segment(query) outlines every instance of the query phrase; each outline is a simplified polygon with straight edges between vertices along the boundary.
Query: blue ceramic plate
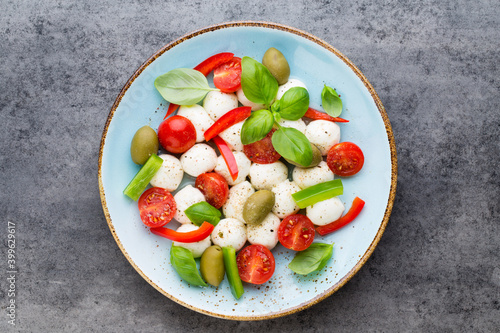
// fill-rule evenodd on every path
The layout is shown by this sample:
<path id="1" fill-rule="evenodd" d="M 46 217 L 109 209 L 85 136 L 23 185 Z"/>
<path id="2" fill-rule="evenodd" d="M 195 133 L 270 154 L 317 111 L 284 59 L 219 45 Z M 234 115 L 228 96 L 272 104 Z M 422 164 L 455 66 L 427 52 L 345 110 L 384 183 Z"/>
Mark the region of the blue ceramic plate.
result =
<path id="1" fill-rule="evenodd" d="M 294 313 L 310 306 L 329 296 L 342 286 L 361 268 L 373 251 L 387 224 L 394 200 L 397 168 L 394 139 L 387 115 L 374 89 L 359 70 L 344 56 L 325 42 L 307 33 L 282 25 L 260 22 L 237 22 L 212 26 L 192 33 L 165 46 L 144 63 L 127 82 L 114 103 L 106 123 L 101 142 L 99 165 L 99 183 L 102 205 L 110 229 L 118 245 L 128 260 L 144 279 L 166 296 L 184 306 L 205 314 L 229 319 L 248 320 L 266 319 Z M 121 193 L 139 169 L 131 160 L 129 151 L 131 139 L 138 128 L 148 125 L 157 130 L 168 105 L 154 88 L 153 82 L 156 77 L 172 69 L 182 67 L 191 68 L 210 56 L 220 52 L 233 52 L 238 57 L 249 56 L 260 61 L 268 47 L 275 47 L 283 53 L 290 65 L 292 78 L 299 78 L 307 85 L 311 98 L 311 107 L 320 108 L 322 87 L 325 83 L 335 88 L 341 94 L 344 105 L 343 117 L 351 121 L 341 125 L 341 141 L 357 142 L 365 154 L 365 164 L 361 172 L 351 178 L 343 179 L 345 193 L 340 197 L 348 210 L 355 196 L 362 198 L 366 203 L 364 210 L 352 224 L 330 235 L 315 240 L 335 244 L 332 259 L 322 271 L 306 276 L 295 275 L 287 266 L 294 256 L 294 251 L 288 250 L 280 245 L 273 250 L 276 260 L 276 270 L 272 280 L 260 286 L 245 284 L 245 292 L 240 300 L 234 300 L 226 278 L 217 289 L 193 287 L 181 280 L 169 263 L 170 241 L 151 234 L 141 221 L 136 203 Z M 186 177 L 185 182 L 193 181 Z"/>

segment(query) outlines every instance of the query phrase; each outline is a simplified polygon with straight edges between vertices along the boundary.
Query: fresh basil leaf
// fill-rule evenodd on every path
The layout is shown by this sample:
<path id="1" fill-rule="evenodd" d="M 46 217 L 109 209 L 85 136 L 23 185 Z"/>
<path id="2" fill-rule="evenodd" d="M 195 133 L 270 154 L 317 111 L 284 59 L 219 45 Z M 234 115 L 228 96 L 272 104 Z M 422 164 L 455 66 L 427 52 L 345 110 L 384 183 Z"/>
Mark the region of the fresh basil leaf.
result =
<path id="1" fill-rule="evenodd" d="M 170 252 L 170 261 L 173 267 L 180 277 L 187 282 L 192 285 L 197 286 L 207 286 L 200 274 L 195 261 L 193 255 L 190 250 L 179 246 L 172 245 Z"/>
<path id="2" fill-rule="evenodd" d="M 341 114 L 343 106 L 342 101 L 337 93 L 334 89 L 330 87 L 325 85 L 323 89 L 321 94 L 322 100 L 322 105 L 327 114 L 333 117 L 337 117 Z"/>
<path id="3" fill-rule="evenodd" d="M 323 269 L 332 256 L 333 252 L 333 244 L 317 243 L 313 243 L 305 250 L 297 253 L 293 259 L 288 266 L 291 270 L 298 274 L 305 275 Z"/>
<path id="4" fill-rule="evenodd" d="M 241 87 L 247 99 L 255 103 L 269 105 L 277 95 L 278 89 L 278 83 L 274 77 L 266 67 L 252 58 L 245 56 L 242 61 Z"/>
<path id="5" fill-rule="evenodd" d="M 186 215 L 195 225 L 200 226 L 205 221 L 215 226 L 219 223 L 221 215 L 220 211 L 205 201 L 203 201 L 192 205 L 185 210 Z"/>
<path id="6" fill-rule="evenodd" d="M 209 87 L 206 77 L 200 72 L 196 70 L 187 68 L 177 68 L 157 77 L 154 82 L 156 88 L 165 100 L 171 103 L 182 105 L 190 105 L 195 104 L 202 100 L 209 91 L 218 90 L 214 88 Z"/>
<path id="7" fill-rule="evenodd" d="M 241 140 L 244 145 L 252 143 L 260 140 L 264 138 L 269 132 L 272 128 L 274 121 L 272 113 L 268 110 L 260 110 L 252 113 L 250 117 L 246 119 L 242 126 L 241 135 Z"/>
<path id="8" fill-rule="evenodd" d="M 297 120 L 303 117 L 308 109 L 309 105 L 309 96 L 308 92 L 305 88 L 301 87 L 293 87 L 285 92 L 279 102 L 278 110 L 282 118 L 290 120 Z"/>
<path id="9" fill-rule="evenodd" d="M 307 166 L 311 163 L 313 155 L 312 152 L 311 144 L 304 134 L 297 130 L 297 129 L 285 127 L 280 127 L 277 131 L 273 133 L 272 142 L 274 148 L 284 158 L 295 162 L 303 166 Z"/>

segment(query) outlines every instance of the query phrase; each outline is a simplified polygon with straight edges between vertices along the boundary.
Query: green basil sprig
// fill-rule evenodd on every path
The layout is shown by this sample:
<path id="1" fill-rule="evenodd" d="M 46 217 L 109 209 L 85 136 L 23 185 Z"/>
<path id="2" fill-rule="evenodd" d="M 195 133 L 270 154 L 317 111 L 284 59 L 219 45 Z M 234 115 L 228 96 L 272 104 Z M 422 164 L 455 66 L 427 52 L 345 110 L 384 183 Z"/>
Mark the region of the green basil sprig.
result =
<path id="1" fill-rule="evenodd" d="M 182 105 L 190 105 L 195 104 L 202 100 L 209 91 L 218 90 L 218 89 L 209 87 L 206 77 L 200 72 L 196 70 L 187 68 L 177 68 L 157 77 L 154 82 L 156 88 L 165 100 L 171 103 Z"/>
<path id="2" fill-rule="evenodd" d="M 297 253 L 293 259 L 288 266 L 291 270 L 298 274 L 305 275 L 323 269 L 332 256 L 333 252 L 333 244 L 317 243 L 313 243 L 305 250 Z"/>
<path id="3" fill-rule="evenodd" d="M 173 267 L 180 277 L 187 282 L 192 285 L 197 286 L 201 286 L 206 287 L 207 285 L 202 278 L 200 274 L 195 261 L 192 253 L 188 249 L 178 246 L 172 245 L 170 252 L 170 261 Z"/>
<path id="4" fill-rule="evenodd" d="M 274 98 L 276 97 L 278 89 L 278 83 L 274 77 L 266 67 L 252 58 L 246 56 L 242 58 L 241 87 L 246 97 L 252 102 L 261 104 L 270 105 Z"/>
<path id="5" fill-rule="evenodd" d="M 272 113 L 268 110 L 260 110 L 253 112 L 249 118 L 247 118 L 243 124 L 241 132 L 241 140 L 244 145 L 253 143 L 262 139 L 267 135 L 272 128 L 274 123 L 274 118 Z"/>
<path id="6" fill-rule="evenodd" d="M 271 110 L 279 112 L 280 116 L 285 119 L 292 120 L 297 120 L 303 117 L 307 110 L 309 106 L 309 96 L 308 92 L 305 88 L 301 87 L 293 87 L 285 92 L 281 99 L 273 104 L 274 109 Z"/>
<path id="7" fill-rule="evenodd" d="M 337 93 L 334 89 L 330 87 L 325 85 L 323 89 L 321 94 L 322 100 L 322 105 L 327 114 L 333 117 L 337 117 L 341 114 L 343 106 L 342 101 Z"/>
<path id="8" fill-rule="evenodd" d="M 203 201 L 192 205 L 185 210 L 186 215 L 195 225 L 200 226 L 205 221 L 215 226 L 219 223 L 221 216 L 221 212 L 206 201 Z"/>
<path id="9" fill-rule="evenodd" d="M 308 166 L 312 161 L 313 156 L 311 144 L 304 134 L 296 129 L 280 126 L 278 130 L 272 134 L 272 143 L 274 148 L 280 155 L 286 159 L 291 160 L 303 166 Z"/>

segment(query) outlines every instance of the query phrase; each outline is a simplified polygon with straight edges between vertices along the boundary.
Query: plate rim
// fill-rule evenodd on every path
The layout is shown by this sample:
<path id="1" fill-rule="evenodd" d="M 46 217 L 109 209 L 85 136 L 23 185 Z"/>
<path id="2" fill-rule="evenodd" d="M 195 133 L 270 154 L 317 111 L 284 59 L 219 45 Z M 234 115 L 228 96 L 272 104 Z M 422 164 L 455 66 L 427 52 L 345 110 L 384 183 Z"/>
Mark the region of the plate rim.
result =
<path id="1" fill-rule="evenodd" d="M 100 143 L 98 163 L 98 181 L 100 197 L 103 210 L 108 226 L 118 246 L 133 268 L 152 286 L 166 297 L 187 308 L 203 314 L 224 319 L 250 321 L 272 319 L 292 314 L 306 309 L 329 297 L 347 283 L 361 268 L 372 254 L 380 240 L 388 223 L 395 199 L 397 180 L 397 156 L 394 136 L 388 116 L 377 93 L 362 72 L 344 55 L 325 41 L 305 31 L 285 25 L 273 22 L 244 20 L 219 23 L 195 30 L 176 39 L 165 45 L 146 60 L 131 76 L 121 90 L 111 108 L 106 121 Z M 109 126 L 116 110 L 126 92 L 138 77 L 150 64 L 164 53 L 179 44 L 187 40 L 203 34 L 222 29 L 232 28 L 234 27 L 258 27 L 279 30 L 294 34 L 307 39 L 330 51 L 344 62 L 358 77 L 371 94 L 384 123 L 389 144 L 391 159 L 391 182 L 388 201 L 381 224 L 375 236 L 367 250 L 350 271 L 335 284 L 320 295 L 300 304 L 285 310 L 264 315 L 246 316 L 234 316 L 217 313 L 198 308 L 183 301 L 171 295 L 154 283 L 135 263 L 127 252 L 117 235 L 107 206 L 102 177 L 102 164 L 103 152 Z"/>

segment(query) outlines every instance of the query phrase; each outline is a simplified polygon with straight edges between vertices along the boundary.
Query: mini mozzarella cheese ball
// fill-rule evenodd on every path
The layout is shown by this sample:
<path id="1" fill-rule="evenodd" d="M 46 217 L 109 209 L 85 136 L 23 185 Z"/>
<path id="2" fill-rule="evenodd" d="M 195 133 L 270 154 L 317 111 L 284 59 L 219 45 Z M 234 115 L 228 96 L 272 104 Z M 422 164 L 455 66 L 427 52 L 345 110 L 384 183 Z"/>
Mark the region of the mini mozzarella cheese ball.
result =
<path id="1" fill-rule="evenodd" d="M 274 187 L 273 186 L 272 191 L 275 195 L 275 204 L 272 211 L 275 215 L 282 219 L 290 215 L 297 213 L 300 209 L 291 195 L 301 190 L 299 186 L 293 181 L 291 182 L 287 179 Z"/>
<path id="2" fill-rule="evenodd" d="M 174 241 L 173 244 L 175 246 L 179 246 L 188 249 L 192 253 L 194 258 L 199 258 L 207 248 L 211 246 L 211 240 L 209 235 L 206 238 L 200 241 L 191 243 L 186 243 Z M 183 233 L 194 231 L 199 229 L 199 227 L 192 224 L 183 224 L 175 231 Z"/>
<path id="3" fill-rule="evenodd" d="M 154 187 L 160 187 L 165 189 L 170 192 L 176 190 L 180 184 L 182 180 L 184 172 L 180 161 L 174 156 L 167 154 L 162 154 L 158 156 L 163 160 L 161 167 L 153 177 L 149 183 Z"/>
<path id="4" fill-rule="evenodd" d="M 311 143 L 317 146 L 321 152 L 323 156 L 327 155 L 331 147 L 340 142 L 340 127 L 335 123 L 330 121 L 322 120 L 317 120 L 310 122 L 307 126 L 305 134 Z"/>
<path id="5" fill-rule="evenodd" d="M 243 216 L 243 209 L 244 205 L 247 200 L 255 191 L 251 184 L 247 181 L 245 181 L 232 187 L 231 187 L 228 194 L 228 198 L 226 202 L 222 207 L 224 216 L 227 218 L 234 218 L 244 223 L 245 223 Z"/>
<path id="6" fill-rule="evenodd" d="M 225 161 L 223 157 L 219 156 L 217 159 L 217 163 L 214 171 L 224 177 L 230 186 L 236 185 L 241 183 L 245 180 L 249 173 L 251 162 L 246 156 L 243 152 L 233 152 L 238 168 L 238 175 L 236 179 L 237 180 L 233 180 L 230 174 Z"/>
<path id="7" fill-rule="evenodd" d="M 184 171 L 191 176 L 196 177 L 203 173 L 209 172 L 213 170 L 217 164 L 217 155 L 215 151 L 212 147 L 204 143 L 200 143 L 196 144 L 183 154 L 180 159 L 181 164 Z"/>
<path id="8" fill-rule="evenodd" d="M 289 79 L 286 83 L 280 86 L 279 85 L 278 92 L 276 98 L 276 100 L 279 100 L 283 96 L 286 91 L 294 87 L 302 87 L 306 89 L 307 91 L 307 88 L 305 84 L 301 81 L 296 79 Z"/>
<path id="9" fill-rule="evenodd" d="M 239 90 L 237 90 L 236 94 L 239 101 L 243 106 L 250 106 L 252 111 L 260 110 L 265 108 L 265 105 L 252 102 L 253 101 L 248 100 L 243 91 L 241 87 Z"/>
<path id="10" fill-rule="evenodd" d="M 177 209 L 174 219 L 183 224 L 190 224 L 191 222 L 187 216 L 185 215 L 184 211 L 192 205 L 204 201 L 206 201 L 204 196 L 201 191 L 191 185 L 187 185 L 173 196 L 176 203 Z"/>
<path id="11" fill-rule="evenodd" d="M 278 161 L 273 163 L 267 164 L 262 164 L 254 163 L 250 166 L 249 175 L 251 183 L 255 189 L 260 190 L 271 190 L 273 186 L 274 186 L 282 182 L 288 178 L 288 167 L 282 162 Z"/>
<path id="12" fill-rule="evenodd" d="M 283 127 L 295 128 L 296 129 L 302 133 L 305 134 L 306 129 L 306 125 L 304 121 L 301 119 L 294 121 L 292 120 L 282 119 L 277 123 Z"/>
<path id="13" fill-rule="evenodd" d="M 204 137 L 204 133 L 209 127 L 213 125 L 214 122 L 202 106 L 196 104 L 189 106 L 181 106 L 178 111 L 177 115 L 183 116 L 191 121 L 195 128 L 196 132 L 196 142 L 201 142 L 205 141 Z"/>
<path id="14" fill-rule="evenodd" d="M 318 165 L 314 167 L 308 168 L 295 167 L 292 174 L 293 180 L 298 186 L 302 189 L 325 182 L 330 181 L 334 179 L 334 175 L 328 165 L 325 161 L 321 161 Z"/>
<path id="15" fill-rule="evenodd" d="M 228 128 L 220 133 L 219 136 L 226 141 L 226 142 L 233 151 L 243 151 L 243 145 L 241 141 L 241 132 L 244 121 L 242 121 Z"/>
<path id="16" fill-rule="evenodd" d="M 329 199 L 319 202 L 311 206 L 306 207 L 306 214 L 308 218 L 312 221 L 314 225 L 320 226 L 328 224 L 340 218 L 345 208 L 341 200 L 337 196 Z"/>
<path id="17" fill-rule="evenodd" d="M 219 221 L 219 222 L 212 232 L 211 235 L 212 242 L 216 245 L 219 245 L 220 247 L 231 246 L 237 251 L 238 251 L 243 247 L 247 240 L 247 228 L 244 223 L 237 219 L 231 218 L 226 218 Z"/>
<path id="18" fill-rule="evenodd" d="M 277 216 L 270 212 L 266 217 L 261 224 L 255 225 L 247 225 L 247 235 L 248 241 L 252 244 L 260 244 L 266 247 L 271 250 L 277 245 L 278 241 L 278 230 L 281 220 Z"/>
<path id="19" fill-rule="evenodd" d="M 206 96 L 203 103 L 203 107 L 210 117 L 211 119 L 215 121 L 223 115 L 229 111 L 233 109 L 238 107 L 238 99 L 234 93 L 225 93 L 218 91 L 210 91 Z"/>

